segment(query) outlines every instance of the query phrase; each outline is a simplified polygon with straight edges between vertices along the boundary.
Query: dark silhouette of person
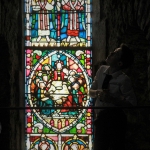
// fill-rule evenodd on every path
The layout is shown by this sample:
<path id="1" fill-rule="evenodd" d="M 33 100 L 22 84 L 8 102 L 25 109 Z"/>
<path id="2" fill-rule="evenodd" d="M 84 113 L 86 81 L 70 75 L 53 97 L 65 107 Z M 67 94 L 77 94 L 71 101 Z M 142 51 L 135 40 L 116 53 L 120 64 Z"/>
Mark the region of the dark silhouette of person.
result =
<path id="1" fill-rule="evenodd" d="M 95 121 L 94 122 L 95 127 L 94 142 L 94 150 L 109 150 L 107 149 L 116 150 L 124 150 L 125 148 L 125 135 L 126 131 L 127 119 L 125 114 L 123 110 L 117 106 L 133 106 L 137 105 L 136 97 L 135 96 L 130 79 L 122 70 L 127 68 L 133 64 L 134 60 L 134 56 L 132 52 L 126 44 L 121 44 L 120 47 L 119 47 L 114 50 L 115 51 L 110 53 L 106 59 L 107 65 L 101 65 L 97 72 L 91 87 L 89 93 L 92 98 L 96 98 L 95 106 L 103 107 L 107 107 L 109 108 L 101 109 L 95 109 L 96 117 Z"/>

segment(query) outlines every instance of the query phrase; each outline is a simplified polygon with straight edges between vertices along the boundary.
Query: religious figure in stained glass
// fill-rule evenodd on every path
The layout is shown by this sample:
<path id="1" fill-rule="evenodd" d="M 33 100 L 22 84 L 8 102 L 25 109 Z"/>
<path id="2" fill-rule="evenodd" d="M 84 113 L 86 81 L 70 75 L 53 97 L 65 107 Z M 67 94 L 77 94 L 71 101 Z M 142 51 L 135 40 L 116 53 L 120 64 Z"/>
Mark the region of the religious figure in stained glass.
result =
<path id="1" fill-rule="evenodd" d="M 26 150 L 37 150 L 41 149 L 46 150 L 92 150 L 92 110 L 83 108 L 91 105 L 91 100 L 88 93 L 92 79 L 91 69 L 92 61 L 91 62 L 92 52 L 88 48 L 84 49 L 82 47 L 91 47 L 91 19 L 90 15 L 91 9 L 91 0 L 25 0 L 25 75 L 25 106 L 29 109 L 26 109 Z M 51 48 L 55 45 L 55 49 Z M 78 47 L 78 49 L 74 49 L 74 47 Z M 66 47 L 73 47 L 70 49 Z M 32 109 L 29 107 L 35 107 Z"/>
<path id="2" fill-rule="evenodd" d="M 34 106 L 44 107 L 65 106 L 63 107 L 78 106 L 84 106 L 87 99 L 86 95 L 89 87 L 88 85 L 89 83 L 87 75 L 86 77 L 86 72 L 83 71 L 83 67 L 80 64 L 76 58 L 76 62 L 73 57 L 69 56 L 69 53 L 66 53 L 62 51 L 56 51 L 51 55 L 50 51 L 44 58 L 38 59 L 42 56 L 36 56 L 35 58 L 36 62 L 40 59 L 40 63 L 37 63 L 30 77 L 31 78 L 29 81 L 31 86 L 29 87 L 28 88 L 31 93 L 32 104 L 36 105 Z M 45 115 L 48 116 L 52 113 L 57 113 L 59 112 L 54 112 L 54 110 L 42 109 L 40 113 L 41 115 Z M 71 112 L 66 109 L 59 110 L 61 114 L 75 114 L 78 112 L 73 110 L 72 112 Z M 42 52 L 36 50 L 34 53 L 38 54 L 42 54 Z M 78 54 L 79 50 L 75 53 Z M 82 56 L 84 54 L 80 52 Z M 87 56 L 89 55 L 88 53 Z M 90 78 L 90 73 L 89 76 Z"/>
<path id="3" fill-rule="evenodd" d="M 91 113 L 91 109 L 86 110 L 84 109 L 80 109 L 80 107 L 87 106 L 90 104 L 90 99 L 88 95 L 89 86 L 91 82 L 91 72 L 89 67 L 91 64 L 90 58 L 91 56 L 91 51 L 87 50 L 78 50 L 74 51 L 68 50 L 55 50 L 51 51 L 45 50 L 43 51 L 39 50 L 35 50 L 27 49 L 26 52 L 26 77 L 27 79 L 26 84 L 27 102 L 27 106 L 41 107 L 31 111 L 29 108 L 27 111 L 27 134 L 32 137 L 35 134 L 50 134 L 49 137 L 53 136 L 49 133 L 56 133 L 60 135 L 60 141 L 67 141 L 62 137 L 64 132 L 70 140 L 68 132 L 72 137 L 75 134 L 87 134 L 87 140 L 89 140 L 89 136 L 92 134 Z M 69 109 L 70 106 L 79 107 L 78 109 Z M 86 146 L 91 147 L 91 140 Z M 58 106 L 63 106 L 63 108 L 54 108 Z M 29 140 L 28 145 L 33 145 L 29 144 L 32 140 Z M 37 148 L 39 144 L 35 144 Z M 59 135 L 54 135 L 57 137 Z M 55 143 L 56 141 L 54 137 Z"/>
<path id="4" fill-rule="evenodd" d="M 80 45 L 81 39 L 80 39 L 81 37 L 85 40 L 86 36 L 85 35 L 86 28 L 85 30 L 85 13 L 83 13 L 85 5 L 84 2 L 84 0 L 62 0 L 62 9 L 68 12 L 68 20 L 67 33 L 67 37 L 66 41 L 69 45 L 71 42 L 70 43 L 71 38 L 74 38 L 74 43 L 75 41 L 74 45 L 75 44 L 77 43 L 78 47 Z M 63 21 L 62 24 L 64 24 Z M 84 42 L 85 45 L 85 41 Z"/>
<path id="5" fill-rule="evenodd" d="M 90 11 L 89 6 L 90 8 L 89 0 L 85 1 L 86 0 L 26 0 L 27 2 L 25 9 L 26 13 L 26 36 L 26 46 L 55 46 L 60 47 L 60 46 L 64 47 L 69 46 L 80 47 L 91 46 L 91 34 L 90 32 L 91 24 L 89 17 L 90 12 L 86 13 L 87 7 Z"/>
<path id="6" fill-rule="evenodd" d="M 39 11 L 40 15 L 39 13 L 38 21 L 39 19 L 38 24 L 38 34 L 39 38 L 38 36 L 37 41 L 38 42 L 40 41 L 42 36 L 46 36 L 46 40 L 49 42 L 50 41 L 49 37 L 50 33 L 49 26 L 49 15 L 47 14 L 47 10 L 52 10 L 53 8 L 54 1 L 50 4 L 51 3 L 46 3 L 48 2 L 46 1 L 41 2 L 43 1 L 37 1 L 36 4 L 38 5 L 34 5 L 33 10 L 34 11 Z M 47 5 L 49 4 L 49 8 Z"/>
<path id="7" fill-rule="evenodd" d="M 52 27 L 50 26 L 52 26 L 50 22 L 50 16 L 49 11 L 53 12 L 54 10 L 54 4 L 56 5 L 54 0 L 32 0 L 32 6 L 33 12 L 39 12 L 36 14 L 31 15 L 33 16 L 32 21 L 32 27 L 35 27 L 32 29 L 36 28 L 34 29 L 38 28 L 38 33 L 37 31 L 38 38 L 36 40 L 38 43 L 42 38 L 44 36 L 46 37 L 46 41 L 49 42 L 50 42 L 50 31 Z M 57 4 L 59 7 L 57 7 L 60 11 L 60 3 L 57 0 Z M 34 17 L 36 18 L 37 17 L 38 22 L 33 21 L 35 20 Z M 53 13 L 51 17 L 55 18 L 54 17 L 54 15 Z"/>

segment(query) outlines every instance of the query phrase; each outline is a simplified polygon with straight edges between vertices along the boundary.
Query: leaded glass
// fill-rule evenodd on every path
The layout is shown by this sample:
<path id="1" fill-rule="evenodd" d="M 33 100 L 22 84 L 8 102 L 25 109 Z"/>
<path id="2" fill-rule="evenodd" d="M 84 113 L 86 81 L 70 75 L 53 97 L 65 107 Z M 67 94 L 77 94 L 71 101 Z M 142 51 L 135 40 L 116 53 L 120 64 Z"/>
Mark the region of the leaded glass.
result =
<path id="1" fill-rule="evenodd" d="M 91 108 L 85 109 L 86 106 L 92 106 L 92 102 L 89 96 L 89 89 L 92 82 L 92 52 L 89 48 L 92 46 L 91 29 L 91 0 L 25 0 L 24 6 L 25 10 L 25 78 L 25 105 L 28 109 L 25 110 L 25 116 L 26 150 L 68 150 L 72 149 L 74 150 L 79 149 L 81 150 L 92 149 L 93 129 L 92 121 L 93 115 Z"/>
<path id="2" fill-rule="evenodd" d="M 41 47 L 45 46 L 48 47 L 69 47 L 67 46 L 76 47 L 90 47 L 92 42 L 91 35 L 91 4 L 90 0 L 25 0 L 25 44 L 26 46 Z"/>
<path id="3" fill-rule="evenodd" d="M 91 50 L 41 50 L 25 49 L 25 60 L 26 68 L 25 77 L 26 75 L 25 87 L 26 107 L 48 107 L 49 109 L 45 108 L 41 109 L 36 109 L 30 110 L 29 108 L 26 112 L 26 120 L 27 146 L 27 150 L 31 147 L 39 146 L 42 137 L 44 136 L 45 140 L 53 143 L 55 148 L 56 148 L 59 142 L 61 142 L 61 146 L 64 147 L 68 146 L 69 141 L 76 139 L 74 144 L 80 143 L 84 148 L 91 147 L 92 129 L 92 116 L 91 109 L 79 109 L 90 105 L 90 99 L 88 93 L 91 82 Z M 71 106 L 78 107 L 78 109 L 67 109 Z M 65 107 L 61 109 L 53 108 L 59 106 Z M 36 140 L 32 142 L 31 138 Z M 79 140 L 80 142 L 76 142 Z"/>

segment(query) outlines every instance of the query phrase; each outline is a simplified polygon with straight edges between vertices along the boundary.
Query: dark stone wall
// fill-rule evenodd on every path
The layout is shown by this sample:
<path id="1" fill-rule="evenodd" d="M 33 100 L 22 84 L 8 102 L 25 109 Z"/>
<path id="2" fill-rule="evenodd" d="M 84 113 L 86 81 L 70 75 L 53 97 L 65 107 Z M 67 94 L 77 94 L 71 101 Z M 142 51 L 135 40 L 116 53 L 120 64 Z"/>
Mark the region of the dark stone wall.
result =
<path id="1" fill-rule="evenodd" d="M 0 93 L 0 107 L 6 107 L 10 106 L 10 86 L 9 82 L 10 76 L 9 72 L 10 66 L 10 56 L 8 50 L 8 44 L 4 37 L 0 36 L 0 51 L 1 49 L 0 58 Z M 10 119 L 9 110 L 7 109 L 0 109 L 0 121 L 2 128 L 2 130 L 0 134 L 0 141 L 1 145 L 7 149 L 9 149 L 9 145 L 8 143 L 10 135 L 9 133 L 10 129 Z"/>
<path id="2" fill-rule="evenodd" d="M 93 45 L 93 66 L 96 65 L 99 60 L 105 59 L 108 53 L 118 46 L 123 42 L 129 45 L 133 51 L 135 56 L 135 62 L 134 64 L 127 73 L 131 77 L 133 85 L 138 101 L 138 105 L 149 105 L 149 92 L 150 88 L 149 84 L 149 77 L 150 73 L 149 69 L 150 47 L 150 0 L 93 0 Z M 0 35 L 3 37 L 0 41 L 4 42 L 5 41 L 8 48 L 1 52 L 1 57 L 5 62 L 5 59 L 9 59 L 8 68 L 1 66 L 6 70 L 0 72 L 0 76 L 5 80 L 1 80 L 1 84 L 4 88 L 8 86 L 8 93 L 1 87 L 2 93 L 6 96 L 1 95 L 2 106 L 8 106 L 17 107 L 23 105 L 23 103 L 20 98 L 20 94 L 24 92 L 18 87 L 20 86 L 19 81 L 22 75 L 23 69 L 22 63 L 23 57 L 22 46 L 23 48 L 22 39 L 22 6 L 21 1 L 17 0 L 9 1 L 11 0 L 0 0 Z M 150 113 L 149 109 L 145 109 L 127 110 L 128 120 L 128 128 L 126 146 L 127 144 L 127 150 L 150 150 L 150 143 L 149 145 L 150 138 Z M 9 137 L 9 144 L 6 145 L 11 148 L 9 150 L 20 150 L 21 136 L 21 132 L 20 125 L 23 124 L 20 119 L 20 112 L 12 109 L 9 113 L 8 118 L 10 117 L 7 125 L 10 124 L 8 137 Z"/>
<path id="3" fill-rule="evenodd" d="M 1 0 L 0 3 L 0 34 L 2 37 L 0 40 L 2 47 L 0 48 L 1 52 L 0 58 L 4 61 L 0 61 L 4 64 L 0 64 L 0 66 L 2 65 L 7 75 L 5 75 L 3 71 L 0 71 L 0 77 L 3 76 L 6 78 L 0 79 L 2 84 L 1 85 L 1 95 L 5 96 L 1 98 L 3 101 L 3 105 L 0 105 L 2 107 L 18 107 L 20 103 L 19 100 L 19 72 L 21 69 L 21 61 L 20 57 L 21 51 L 21 33 L 20 35 L 21 29 L 21 21 L 20 17 L 21 13 L 21 7 L 20 2 L 22 1 L 14 0 L 13 1 L 7 0 Z M 0 134 L 1 138 L 1 142 L 3 145 L 2 147 L 6 149 L 15 150 L 20 150 L 19 146 L 21 141 L 20 136 L 20 126 L 19 111 L 14 110 L 2 109 L 1 112 L 1 117 L 0 122 L 2 119 L 2 134 Z M 8 99 L 4 98 L 5 97 L 9 97 Z M 7 117 L 10 119 L 7 121 Z M 3 45 L 5 42 L 5 46 Z M 5 123 L 7 122 L 7 126 Z M 7 64 L 6 66 L 4 65 Z"/>
<path id="4" fill-rule="evenodd" d="M 122 43 L 127 43 L 133 52 L 135 57 L 135 62 L 128 72 L 132 80 L 133 85 L 138 101 L 138 105 L 150 105 L 150 97 L 149 93 L 150 89 L 149 75 L 150 75 L 149 69 L 149 65 L 150 37 L 150 9 L 149 11 L 150 5 L 150 1 L 144 0 L 100 0 L 96 0 L 96 5 L 97 6 L 93 5 L 93 49 L 93 66 L 97 65 L 98 62 L 106 58 L 108 54 L 112 51 Z M 93 69 L 93 74 L 97 73 L 96 72 L 95 67 Z"/>
<path id="5" fill-rule="evenodd" d="M 122 43 L 127 43 L 130 47 L 134 53 L 135 58 L 135 62 L 132 68 L 128 72 L 131 77 L 133 81 L 133 85 L 137 96 L 139 105 L 149 105 L 149 68 L 149 64 L 150 34 L 150 21 L 149 16 L 150 14 L 149 9 L 150 5 L 150 1 L 144 0 L 115 0 L 117 1 L 109 0 L 99 0 L 99 16 L 97 10 L 98 6 L 93 6 L 94 10 L 93 20 L 94 27 L 93 28 L 93 49 L 94 47 L 93 58 L 94 56 L 93 64 L 96 65 L 98 61 L 105 59 L 109 52 L 112 51 Z M 96 18 L 99 17 L 99 20 Z M 97 34 L 98 32 L 99 30 L 99 34 Z M 95 69 L 94 72 L 95 75 Z"/>
<path id="6" fill-rule="evenodd" d="M 150 106 L 149 89 L 150 91 L 149 80 L 149 74 L 150 76 L 149 67 L 149 63 L 150 39 L 150 1 L 146 0 L 100 0 L 100 23 L 105 21 L 106 27 L 105 25 L 106 35 L 106 50 L 105 48 L 106 55 L 120 45 L 120 43 L 125 43 L 129 45 L 133 52 L 135 57 L 135 61 L 133 66 L 126 72 L 131 78 L 133 85 L 134 90 L 138 101 L 138 106 Z M 128 118 L 128 127 L 126 140 L 126 149 L 129 150 L 146 150 L 150 149 L 150 145 L 148 141 L 150 140 L 150 126 L 149 128 L 150 120 L 150 110 L 147 108 L 140 108 L 138 109 L 127 109 L 125 110 L 127 114 Z M 100 25 L 99 28 L 100 29 L 104 27 Z M 92 56 L 96 58 L 96 55 Z"/>

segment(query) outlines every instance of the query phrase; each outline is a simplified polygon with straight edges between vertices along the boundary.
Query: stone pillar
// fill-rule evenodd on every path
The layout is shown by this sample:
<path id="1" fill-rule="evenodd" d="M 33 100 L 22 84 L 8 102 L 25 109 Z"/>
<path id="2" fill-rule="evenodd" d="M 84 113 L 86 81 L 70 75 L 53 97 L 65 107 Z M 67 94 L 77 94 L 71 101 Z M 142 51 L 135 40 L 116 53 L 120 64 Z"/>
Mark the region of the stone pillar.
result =
<path id="1" fill-rule="evenodd" d="M 148 101 L 150 101 L 150 48 L 147 52 L 148 66 Z"/>
<path id="2" fill-rule="evenodd" d="M 105 19 L 101 20 L 100 21 L 100 17 L 101 13 L 100 15 L 101 0 L 94 0 L 94 5 L 91 7 L 93 7 L 92 20 L 92 36 L 93 40 L 92 44 L 93 56 L 93 75 L 95 75 L 96 71 L 95 67 L 97 63 L 105 59 L 106 43 L 106 28 Z"/>

